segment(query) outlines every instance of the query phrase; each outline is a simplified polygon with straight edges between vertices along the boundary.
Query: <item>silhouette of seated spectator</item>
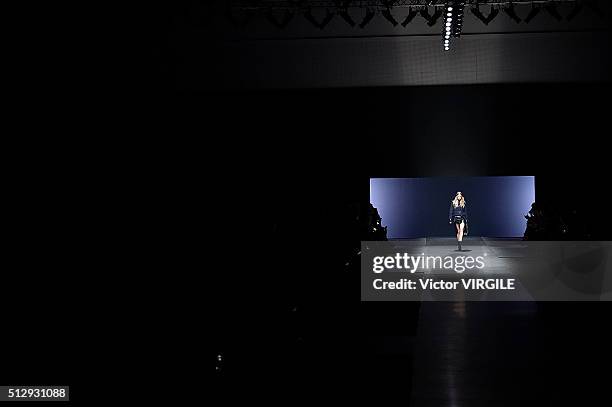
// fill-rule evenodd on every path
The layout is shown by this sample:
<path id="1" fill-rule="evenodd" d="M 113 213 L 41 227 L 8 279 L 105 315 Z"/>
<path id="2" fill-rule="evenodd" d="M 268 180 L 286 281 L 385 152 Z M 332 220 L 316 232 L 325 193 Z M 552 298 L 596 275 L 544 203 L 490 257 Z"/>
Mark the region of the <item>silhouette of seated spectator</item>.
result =
<path id="1" fill-rule="evenodd" d="M 524 235 L 523 240 L 580 240 L 589 239 L 590 235 L 587 224 L 577 209 L 573 208 L 569 209 L 549 208 L 545 210 L 541 209 L 535 202 L 531 205 L 531 209 L 525 217 L 527 221 L 526 229 Z"/>
<path id="2" fill-rule="evenodd" d="M 543 210 L 539 208 L 535 201 L 533 202 L 530 209 L 528 213 L 525 217 L 527 220 L 527 224 L 523 239 L 526 240 L 545 240 L 546 236 L 546 219 Z"/>

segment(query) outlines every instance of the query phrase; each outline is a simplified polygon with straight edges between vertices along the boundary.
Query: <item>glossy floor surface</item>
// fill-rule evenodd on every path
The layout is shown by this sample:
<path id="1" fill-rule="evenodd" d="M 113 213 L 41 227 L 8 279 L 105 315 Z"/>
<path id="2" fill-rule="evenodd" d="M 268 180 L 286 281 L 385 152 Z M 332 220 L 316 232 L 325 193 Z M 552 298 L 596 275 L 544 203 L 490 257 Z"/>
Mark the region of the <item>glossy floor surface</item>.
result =
<path id="1" fill-rule="evenodd" d="M 348 290 L 359 286 L 346 286 L 347 274 L 337 275 L 337 286 L 330 285 L 329 295 L 312 296 L 310 290 L 302 301 L 280 308 L 276 302 L 265 305 L 254 302 L 248 307 L 239 307 L 225 321 L 223 341 L 219 345 L 223 362 L 218 364 L 219 388 L 226 398 L 248 393 L 255 399 L 261 397 L 270 402 L 293 404 L 299 402 L 316 403 L 327 401 L 335 403 L 370 402 L 382 405 L 458 407 L 464 406 L 585 405 L 606 405 L 611 382 L 609 372 L 612 317 L 611 302 L 359 302 Z M 305 275 L 314 280 L 314 275 L 310 272 Z"/>

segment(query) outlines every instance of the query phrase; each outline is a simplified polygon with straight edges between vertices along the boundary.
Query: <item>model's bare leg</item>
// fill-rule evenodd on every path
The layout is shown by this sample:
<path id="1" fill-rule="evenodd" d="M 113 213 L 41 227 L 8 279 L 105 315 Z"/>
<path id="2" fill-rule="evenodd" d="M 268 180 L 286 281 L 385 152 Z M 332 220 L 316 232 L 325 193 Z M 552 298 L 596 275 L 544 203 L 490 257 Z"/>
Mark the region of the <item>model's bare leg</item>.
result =
<path id="1" fill-rule="evenodd" d="M 459 242 L 461 242 L 463 237 L 464 227 L 465 225 L 463 221 L 459 224 L 458 229 L 458 233 L 457 237 Z"/>
<path id="2" fill-rule="evenodd" d="M 458 246 L 458 250 L 461 250 L 460 241 L 460 234 L 461 230 L 460 229 L 460 225 L 455 223 L 456 230 L 457 234 L 456 235 Z"/>

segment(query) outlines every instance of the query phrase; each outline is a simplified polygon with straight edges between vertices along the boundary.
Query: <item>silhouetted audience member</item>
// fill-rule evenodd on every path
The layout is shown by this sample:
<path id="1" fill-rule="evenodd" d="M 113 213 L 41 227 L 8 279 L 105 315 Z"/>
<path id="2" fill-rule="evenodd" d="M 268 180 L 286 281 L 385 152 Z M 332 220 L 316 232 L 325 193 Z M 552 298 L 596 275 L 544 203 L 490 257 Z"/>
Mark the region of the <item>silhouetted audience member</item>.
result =
<path id="1" fill-rule="evenodd" d="M 369 202 L 366 204 L 354 202 L 348 205 L 347 215 L 343 229 L 343 237 L 342 241 L 348 245 L 343 248 L 348 264 L 355 261 L 361 248 L 361 241 L 387 241 L 387 227 L 382 225 L 382 219 L 379 214 L 377 209 Z"/>
<path id="2" fill-rule="evenodd" d="M 542 210 L 538 206 L 534 201 L 528 213 L 525 217 L 527 220 L 527 224 L 526 229 L 524 235 L 524 240 L 545 240 L 546 231 L 545 218 Z"/>
<path id="3" fill-rule="evenodd" d="M 373 207 L 372 203 L 368 203 L 368 214 L 366 223 L 363 225 L 365 226 L 364 230 L 365 232 L 362 240 L 379 241 L 387 241 L 387 227 L 382 225 L 382 219 L 379 214 L 377 208 Z"/>
<path id="4" fill-rule="evenodd" d="M 527 221 L 526 229 L 524 235 L 523 240 L 583 240 L 591 238 L 588 226 L 586 222 L 578 210 L 574 208 L 569 209 L 549 208 L 543 209 L 535 202 L 531 205 L 531 209 L 525 217 Z"/>

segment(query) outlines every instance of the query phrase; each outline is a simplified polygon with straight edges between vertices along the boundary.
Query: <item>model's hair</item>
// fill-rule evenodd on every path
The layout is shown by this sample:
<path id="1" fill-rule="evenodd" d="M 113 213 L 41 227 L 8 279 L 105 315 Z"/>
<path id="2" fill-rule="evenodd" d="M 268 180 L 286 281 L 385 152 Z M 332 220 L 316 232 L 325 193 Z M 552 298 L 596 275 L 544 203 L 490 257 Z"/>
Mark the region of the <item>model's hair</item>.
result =
<path id="1" fill-rule="evenodd" d="M 465 198 L 462 193 L 460 199 L 458 198 L 460 193 L 459 191 L 454 198 L 452 202 L 453 206 L 456 207 L 458 206 L 465 207 L 466 201 L 465 202 Z"/>

